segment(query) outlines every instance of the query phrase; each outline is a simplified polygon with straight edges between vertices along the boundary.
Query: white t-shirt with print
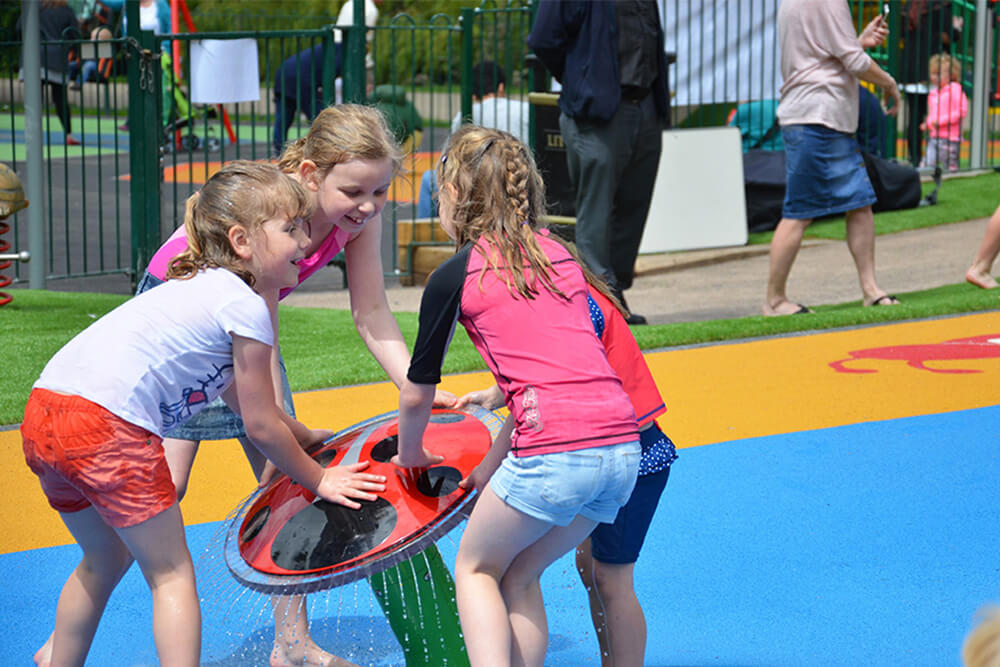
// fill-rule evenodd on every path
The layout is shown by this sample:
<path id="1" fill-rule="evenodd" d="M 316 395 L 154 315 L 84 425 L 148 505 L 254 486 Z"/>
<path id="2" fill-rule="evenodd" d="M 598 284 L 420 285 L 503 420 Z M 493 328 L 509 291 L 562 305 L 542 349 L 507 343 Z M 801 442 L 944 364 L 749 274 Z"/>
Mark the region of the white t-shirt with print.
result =
<path id="1" fill-rule="evenodd" d="M 35 387 L 80 396 L 105 408 L 122 419 L 160 435 L 193 416 L 221 394 L 233 381 L 233 334 L 273 345 L 275 336 L 269 312 L 263 298 L 232 272 L 224 269 L 208 269 L 187 280 L 172 280 L 134 297 L 89 326 L 62 348 L 46 365 Z"/>

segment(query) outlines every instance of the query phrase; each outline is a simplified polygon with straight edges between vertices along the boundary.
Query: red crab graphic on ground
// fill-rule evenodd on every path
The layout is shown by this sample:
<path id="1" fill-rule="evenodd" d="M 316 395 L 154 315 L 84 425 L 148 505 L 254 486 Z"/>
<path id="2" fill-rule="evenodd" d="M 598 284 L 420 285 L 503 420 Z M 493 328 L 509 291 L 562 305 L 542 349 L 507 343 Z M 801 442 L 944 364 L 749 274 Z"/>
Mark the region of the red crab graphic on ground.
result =
<path id="1" fill-rule="evenodd" d="M 1000 358 L 1000 334 L 993 333 L 972 337 L 955 339 L 937 343 L 880 347 L 851 351 L 849 358 L 829 363 L 834 370 L 844 373 L 875 373 L 876 369 L 846 368 L 845 363 L 863 359 L 878 360 L 895 360 L 904 361 L 911 367 L 936 373 L 980 373 L 978 369 L 946 369 L 927 367 L 926 362 L 972 359 Z"/>

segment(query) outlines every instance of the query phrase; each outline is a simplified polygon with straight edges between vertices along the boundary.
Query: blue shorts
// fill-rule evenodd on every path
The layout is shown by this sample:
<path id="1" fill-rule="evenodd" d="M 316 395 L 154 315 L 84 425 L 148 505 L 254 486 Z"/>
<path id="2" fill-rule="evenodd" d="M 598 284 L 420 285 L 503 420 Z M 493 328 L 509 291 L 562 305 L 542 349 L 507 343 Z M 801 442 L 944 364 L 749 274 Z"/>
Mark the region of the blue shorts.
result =
<path id="1" fill-rule="evenodd" d="M 638 480 L 631 496 L 619 512 L 613 524 L 599 524 L 591 535 L 591 554 L 597 561 L 614 564 L 636 563 L 659 501 L 668 479 L 671 465 L 677 456 L 674 444 L 660 429 L 655 421 L 650 427 L 640 432 L 640 443 L 643 448 Z"/>
<path id="2" fill-rule="evenodd" d="M 614 520 L 621 506 L 627 502 L 635 485 L 641 452 L 639 442 L 626 443 L 558 453 L 519 457 L 509 454 L 491 478 L 490 485 L 499 498 L 512 507 L 536 519 L 561 526 L 569 525 L 577 515 L 601 522 L 609 523 Z"/>
<path id="3" fill-rule="evenodd" d="M 242 418 L 230 409 L 221 398 L 217 398 L 193 417 L 176 428 L 165 433 L 164 437 L 191 441 L 220 440 L 245 437 L 246 433 Z M 284 363 L 279 351 L 279 357 L 284 407 L 288 414 L 295 418 L 292 394 Z M 147 271 L 137 286 L 136 295 L 144 292 L 164 282 Z"/>
<path id="4" fill-rule="evenodd" d="M 874 203 L 877 199 L 867 174 L 858 144 L 853 136 L 821 125 L 791 125 L 781 127 L 786 155 L 786 191 L 782 214 L 784 218 L 807 220 L 862 208 Z"/>

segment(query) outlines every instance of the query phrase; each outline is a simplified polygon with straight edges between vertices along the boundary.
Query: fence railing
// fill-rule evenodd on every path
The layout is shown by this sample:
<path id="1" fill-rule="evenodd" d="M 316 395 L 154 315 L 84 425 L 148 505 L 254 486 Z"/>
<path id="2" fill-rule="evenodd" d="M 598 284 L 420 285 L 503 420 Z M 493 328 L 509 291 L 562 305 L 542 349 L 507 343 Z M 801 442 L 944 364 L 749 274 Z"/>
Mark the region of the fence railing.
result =
<path id="1" fill-rule="evenodd" d="M 383 251 L 386 272 L 406 278 L 414 271 L 406 246 L 447 242 L 437 226 L 414 227 L 422 173 L 434 167 L 455 115 L 470 118 L 472 65 L 483 59 L 494 60 L 507 72 L 507 97 L 526 101 L 534 86 L 526 62 L 532 8 L 526 3 L 498 6 L 491 2 L 450 15 L 439 14 L 418 20 L 406 15 L 384 17 L 373 29 L 343 25 L 339 43 L 333 24 L 318 28 L 284 27 L 272 16 L 241 23 L 242 30 L 158 35 L 139 33 L 98 40 L 70 39 L 48 44 L 102 63 L 99 82 L 78 81 L 70 71 L 42 84 L 47 98 L 42 123 L 44 201 L 31 203 L 44 209 L 45 252 L 30 248 L 50 279 L 109 276 L 133 281 L 152 251 L 182 220 L 185 199 L 221 164 L 231 159 L 273 159 L 276 153 L 275 127 L 284 112 L 274 94 L 275 71 L 296 54 L 316 52 L 322 60 L 319 67 L 300 65 L 296 89 L 321 90 L 321 102 L 369 100 L 374 92 L 367 90 L 366 59 L 377 83 L 401 89 L 420 117 L 419 141 L 411 141 L 404 172 L 392 185 Z M 933 53 L 946 51 L 960 61 L 962 85 L 975 107 L 967 120 L 961 167 L 1000 166 L 1000 125 L 997 56 L 999 22 L 987 0 L 928 0 L 925 21 L 912 26 L 910 2 L 854 0 L 849 5 L 859 28 L 889 4 L 890 40 L 872 56 L 910 89 L 902 118 L 887 124 L 884 154 L 907 159 L 924 138 L 910 131 L 920 123 L 920 102 L 925 99 L 923 66 Z M 657 0 L 665 27 L 666 49 L 677 56 L 670 73 L 674 127 L 724 125 L 738 104 L 778 98 L 781 77 L 775 23 L 779 0 Z M 228 41 L 247 38 L 256 44 L 259 90 L 254 101 L 220 105 L 197 103 L 191 99 L 193 49 L 205 39 Z M 0 42 L 0 143 L 0 159 L 21 174 L 26 159 L 23 85 L 16 70 L 21 42 Z M 24 250 L 28 243 L 25 212 L 13 217 L 11 246 Z M 72 136 L 80 143 L 72 146 L 53 104 L 59 94 L 67 95 Z M 286 133 L 290 140 L 308 131 L 308 113 L 295 113 Z M 27 269 L 17 265 L 9 270 L 20 283 Z M 217 21 L 194 16 L 195 22 L 217 27 Z M 309 105 L 300 95 L 295 100 L 300 109 Z"/>

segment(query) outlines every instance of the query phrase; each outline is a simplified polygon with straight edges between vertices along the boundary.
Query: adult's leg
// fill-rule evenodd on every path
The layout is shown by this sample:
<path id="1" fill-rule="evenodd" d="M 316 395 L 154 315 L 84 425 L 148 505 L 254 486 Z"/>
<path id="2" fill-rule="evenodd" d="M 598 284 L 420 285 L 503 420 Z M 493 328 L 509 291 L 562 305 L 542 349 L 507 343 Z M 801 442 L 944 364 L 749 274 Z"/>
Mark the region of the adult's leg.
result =
<path id="1" fill-rule="evenodd" d="M 68 95 L 66 86 L 61 83 L 49 82 L 50 91 L 55 108 L 67 138 L 71 136 L 72 131 L 71 116 L 68 103 Z"/>
<path id="2" fill-rule="evenodd" d="M 298 113 L 298 107 L 294 96 L 290 97 L 282 95 L 275 95 L 274 99 L 275 105 L 275 122 L 273 138 L 273 146 L 276 155 L 280 155 L 283 149 L 287 139 L 287 134 Z"/>
<path id="3" fill-rule="evenodd" d="M 562 113 L 560 117 L 560 128 L 566 147 L 568 173 L 575 189 L 576 218 L 575 241 L 581 256 L 591 270 L 613 285 L 615 278 L 611 260 L 610 239 L 610 222 L 619 169 L 615 163 L 616 145 L 610 123 L 599 126 L 584 122 L 580 123 Z"/>
<path id="4" fill-rule="evenodd" d="M 83 557 L 64 585 L 57 606 L 55 629 L 49 639 L 34 655 L 36 665 L 63 664 L 83 664 L 109 597 L 131 563 L 131 557 L 126 547 L 112 528 L 105 523 L 92 506 L 78 512 L 61 514 L 61 518 L 83 551 Z"/>
<path id="5" fill-rule="evenodd" d="M 863 296 L 863 304 L 867 306 L 872 304 L 886 296 L 887 292 L 878 285 L 875 276 L 875 258 L 874 254 L 875 240 L 873 212 L 870 205 L 850 211 L 846 214 L 846 230 L 847 244 L 855 263 Z"/>
<path id="6" fill-rule="evenodd" d="M 501 591 L 501 582 L 516 556 L 553 529 L 553 525 L 531 517 L 511 507 L 502 501 L 491 488 L 487 487 L 478 499 L 462 538 L 455 565 L 455 576 L 459 614 L 470 662 L 473 667 L 488 665 L 511 664 L 512 632 L 507 603 Z"/>
<path id="7" fill-rule="evenodd" d="M 152 593 L 154 638 L 160 663 L 164 665 L 199 665 L 201 642 L 201 617 L 193 563 L 187 545 L 180 511 L 177 503 L 152 518 L 134 526 L 117 529 L 117 533 L 139 565 Z M 55 647 L 58 652 L 58 639 Z"/>
<path id="8" fill-rule="evenodd" d="M 649 211 L 662 148 L 662 127 L 656 113 L 655 106 L 651 94 L 638 105 L 624 102 L 622 111 L 630 113 L 634 120 L 616 126 L 622 135 L 619 143 L 628 148 L 629 154 L 621 159 L 622 169 L 617 178 L 618 187 L 616 191 L 610 220 L 610 260 L 617 288 L 623 291 L 631 287 L 634 277 L 634 269 Z"/>
<path id="9" fill-rule="evenodd" d="M 764 315 L 784 315 L 798 312 L 801 307 L 797 304 L 788 300 L 786 292 L 788 278 L 802 241 L 804 231 L 812 221 L 811 219 L 795 219 L 783 218 L 775 229 L 769 252 L 770 260 L 766 299 L 763 309 Z"/>
<path id="10" fill-rule="evenodd" d="M 966 280 L 972 284 L 985 289 L 997 288 L 998 283 L 991 275 L 993 265 L 1000 251 L 1000 206 L 998 206 L 990 219 L 985 233 L 972 265 L 966 273 Z"/>

